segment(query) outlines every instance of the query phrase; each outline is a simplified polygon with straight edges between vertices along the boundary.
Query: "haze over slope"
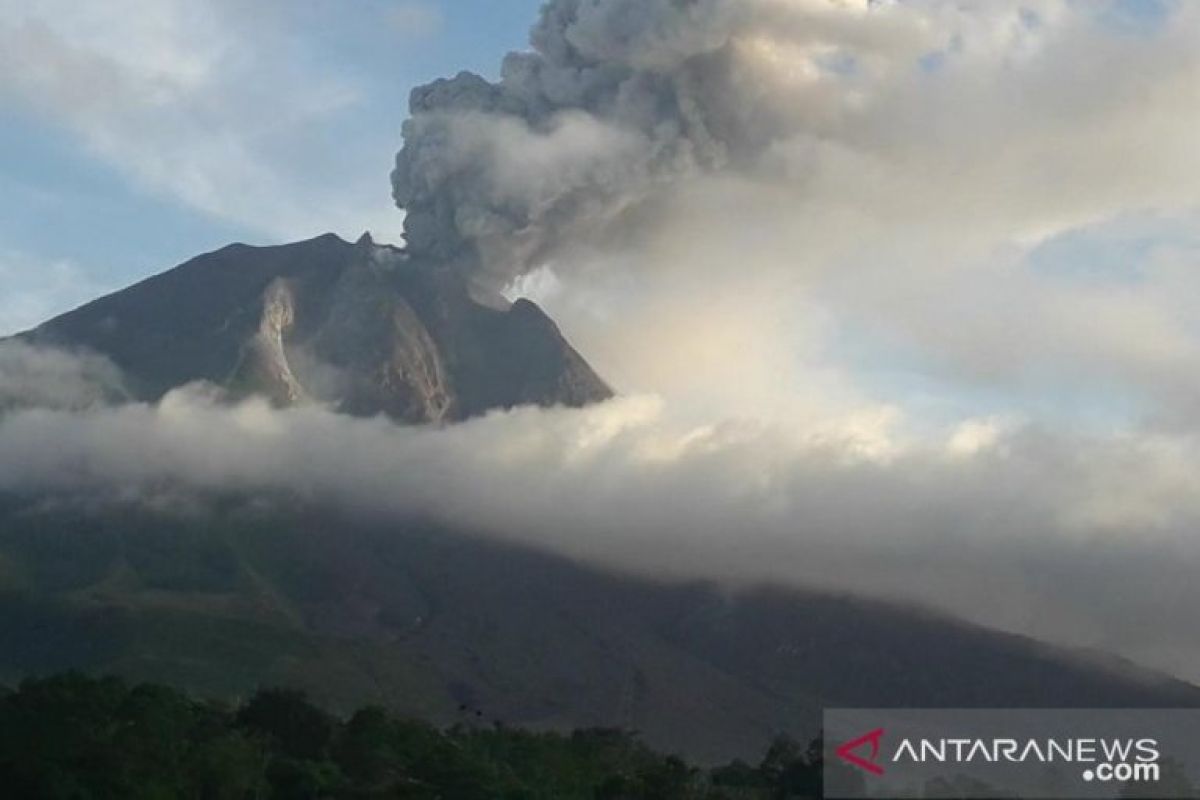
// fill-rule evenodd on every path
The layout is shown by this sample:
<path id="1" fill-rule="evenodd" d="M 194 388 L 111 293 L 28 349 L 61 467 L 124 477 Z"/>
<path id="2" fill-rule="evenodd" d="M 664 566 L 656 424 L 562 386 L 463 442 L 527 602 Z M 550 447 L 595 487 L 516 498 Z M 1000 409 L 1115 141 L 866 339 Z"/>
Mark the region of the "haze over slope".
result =
<path id="1" fill-rule="evenodd" d="M 297 685 L 343 710 L 374 702 L 441 723 L 567 728 L 603 726 L 639 730 L 650 742 L 711 761 L 754 756 L 779 732 L 815 736 L 822 706 L 1175 706 L 1200 704 L 1200 690 L 1122 665 L 963 625 L 952 620 L 847 598 L 773 588 L 729 594 L 708 583 L 671 584 L 620 577 L 531 549 L 509 546 L 407 515 L 376 519 L 288 493 L 232 491 L 172 500 L 164 492 L 154 504 L 88 497 L 72 503 L 62 494 L 0 494 L 0 681 L 73 668 L 172 682 L 209 695 L 242 696 L 261 685 Z"/>

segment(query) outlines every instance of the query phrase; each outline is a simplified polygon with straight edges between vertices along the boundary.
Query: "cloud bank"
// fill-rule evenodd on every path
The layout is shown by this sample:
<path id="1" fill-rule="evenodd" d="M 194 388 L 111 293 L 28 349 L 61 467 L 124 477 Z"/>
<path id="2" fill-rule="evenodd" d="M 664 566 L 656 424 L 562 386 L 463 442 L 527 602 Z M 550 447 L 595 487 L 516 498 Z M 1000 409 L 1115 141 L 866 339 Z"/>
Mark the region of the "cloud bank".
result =
<path id="1" fill-rule="evenodd" d="M 30 345 L 17 341 L 1 341 L 0 346 L 0 413 L 33 408 L 47 410 L 76 411 L 105 406 L 129 399 L 120 370 L 103 356 L 87 353 L 70 353 L 54 349 Z"/>
<path id="2" fill-rule="evenodd" d="M 581 411 L 520 409 L 442 429 L 400 427 L 384 420 L 355 420 L 314 407 L 274 410 L 263 400 L 227 407 L 201 386 L 173 392 L 157 406 L 132 405 L 77 412 L 25 409 L 0 421 L 0 490 L 153 499 L 166 493 L 291 492 L 313 502 L 341 503 L 366 512 L 398 516 L 427 515 L 447 524 L 625 572 L 671 579 L 711 578 L 732 587 L 763 581 L 860 593 L 926 605 L 967 619 L 1070 644 L 1106 648 L 1194 678 L 1200 675 L 1200 651 L 1190 634 L 1200 591 L 1189 575 L 1200 546 L 1190 534 L 1200 517 L 1200 441 L 1174 438 L 1070 438 L 1034 427 L 1009 428 L 989 419 L 964 423 L 934 442 L 864 441 L 851 429 L 803 430 L 772 424 L 727 423 L 697 428 L 681 427 L 656 398 L 630 397 Z"/>
<path id="3" fill-rule="evenodd" d="M 819 417 L 854 407 L 867 416 L 899 411 L 945 422 L 957 416 L 1012 415 L 1105 428 L 1115 425 L 1189 427 L 1200 391 L 1200 341 L 1190 297 L 1200 288 L 1200 162 L 1191 133 L 1200 122 L 1200 11 L 1188 4 L 1048 1 L 965 4 L 941 0 L 702 0 L 689 3 L 557 0 L 545 6 L 527 52 L 511 54 L 497 83 L 466 74 L 415 89 L 393 180 L 411 252 L 469 271 L 479 285 L 539 300 L 608 379 L 626 391 L 664 394 L 678 407 L 705 413 Z"/>
<path id="4" fill-rule="evenodd" d="M 1100 2 L 1087 9 L 1063 0 L 966 5 L 946 0 L 700 0 L 684 3 L 631 0 L 557 0 L 546 5 L 531 37 L 532 51 L 509 54 L 496 84 L 467 73 L 415 89 L 393 180 L 396 202 L 407 210 L 406 231 L 410 249 L 502 277 L 526 272 L 587 236 L 635 232 L 660 201 L 706 189 L 701 177 L 736 176 L 779 190 L 771 199 L 857 209 L 862 224 L 973 221 L 972 238 L 1036 236 L 1130 207 L 1195 203 L 1196 159 L 1184 121 L 1194 117 L 1196 11 L 1178 7 L 1153 30 L 1131 33 L 1114 17 L 1121 4 Z"/>

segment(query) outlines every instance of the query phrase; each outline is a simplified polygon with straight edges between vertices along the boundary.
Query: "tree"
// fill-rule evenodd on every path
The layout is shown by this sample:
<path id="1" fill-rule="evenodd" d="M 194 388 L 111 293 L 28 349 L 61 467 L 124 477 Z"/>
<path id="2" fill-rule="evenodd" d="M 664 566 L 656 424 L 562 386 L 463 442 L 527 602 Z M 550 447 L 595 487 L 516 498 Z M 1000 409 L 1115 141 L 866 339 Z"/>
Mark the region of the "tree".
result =
<path id="1" fill-rule="evenodd" d="M 335 723 L 333 718 L 308 702 L 306 695 L 302 692 L 284 689 L 266 689 L 258 691 L 237 715 L 237 722 L 241 727 L 272 737 L 279 745 L 283 753 L 293 758 L 316 760 L 325 758 L 334 733 Z"/>

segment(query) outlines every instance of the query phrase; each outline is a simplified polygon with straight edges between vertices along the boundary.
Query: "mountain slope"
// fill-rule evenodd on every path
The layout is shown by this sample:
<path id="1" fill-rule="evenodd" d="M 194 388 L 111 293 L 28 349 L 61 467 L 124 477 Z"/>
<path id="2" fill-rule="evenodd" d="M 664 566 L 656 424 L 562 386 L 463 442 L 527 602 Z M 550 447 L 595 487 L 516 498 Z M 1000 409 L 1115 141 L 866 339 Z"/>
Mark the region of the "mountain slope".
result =
<path id="1" fill-rule="evenodd" d="M 358 416 L 385 413 L 399 421 L 411 423 L 455 421 L 494 409 L 527 404 L 579 406 L 608 398 L 612 392 L 561 335 L 554 323 L 532 303 L 523 299 L 506 308 L 493 308 L 474 301 L 460 276 L 413 260 L 395 248 L 374 244 L 368 235 L 353 245 L 331 234 L 308 241 L 262 249 L 235 244 L 63 315 L 20 337 L 30 343 L 93 351 L 106 356 L 120 368 L 135 398 L 154 401 L 172 389 L 196 380 L 209 381 L 239 394 L 263 393 L 281 405 L 312 400 Z"/>
<path id="2" fill-rule="evenodd" d="M 775 588 L 730 594 L 704 584 L 661 584 L 594 571 L 553 556 L 487 541 L 413 519 L 399 523 L 376 521 L 286 498 L 223 498 L 183 513 L 9 496 L 0 504 L 0 680 L 74 667 L 170 682 L 203 693 L 237 697 L 261 685 L 300 685 L 323 702 L 345 710 L 370 701 L 436 721 L 560 728 L 610 726 L 640 730 L 652 745 L 711 761 L 756 756 L 776 732 L 813 736 L 822 707 L 929 706 L 1196 706 L 1200 690 L 1180 682 L 916 611 L 846 598 Z"/>
<path id="3" fill-rule="evenodd" d="M 0 494 L 0 681 L 76 668 L 176 684 L 207 695 L 236 696 L 273 683 L 305 687 L 321 702 L 346 710 L 372 701 L 441 723 L 507 723 L 552 728 L 607 726 L 641 730 L 650 744 L 712 761 L 755 756 L 781 730 L 812 737 L 825 706 L 1197 706 L 1200 688 L 913 610 L 799 591 L 765 588 L 733 594 L 711 585 L 670 585 L 621 577 L 419 519 L 376 519 L 290 494 L 214 495 L 164 480 L 149 496 L 131 499 L 126 491 Z M 132 398 L 150 401 L 183 384 L 203 379 L 238 394 L 262 393 L 281 404 L 318 402 L 352 415 L 380 414 L 408 423 L 452 422 L 496 408 L 525 404 L 577 406 L 609 397 L 609 390 L 532 302 L 496 309 L 474 301 L 460 278 L 364 238 L 355 244 L 327 236 L 278 248 L 231 246 L 64 315 L 21 337 L 26 342 L 102 353 L 120 368 Z"/>

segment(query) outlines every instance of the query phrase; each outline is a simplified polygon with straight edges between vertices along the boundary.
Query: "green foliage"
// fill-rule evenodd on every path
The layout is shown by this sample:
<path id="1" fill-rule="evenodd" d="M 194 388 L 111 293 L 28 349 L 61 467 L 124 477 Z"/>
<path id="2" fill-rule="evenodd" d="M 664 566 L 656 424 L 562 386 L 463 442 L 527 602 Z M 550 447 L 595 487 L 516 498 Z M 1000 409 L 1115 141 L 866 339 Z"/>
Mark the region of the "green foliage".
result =
<path id="1" fill-rule="evenodd" d="M 64 799 L 123 798 L 152 800 L 188 797 L 215 798 L 245 798 L 265 786 L 261 770 L 267 753 L 262 743 L 237 732 L 230 715 L 221 709 L 189 699 L 174 690 L 152 686 L 129 687 L 113 678 L 96 680 L 72 673 L 48 679 L 23 683 L 19 690 L 0 700 L 0 783 L 16 797 Z"/>
<path id="2" fill-rule="evenodd" d="M 336 722 L 332 717 L 310 704 L 303 693 L 293 690 L 269 689 L 258 692 L 237 714 L 237 722 L 243 728 L 270 738 L 284 755 L 302 761 L 320 761 L 326 758 L 335 732 Z"/>
<path id="3" fill-rule="evenodd" d="M 191 698 L 175 690 L 155 685 L 129 686 L 115 678 L 96 679 L 70 673 L 42 680 L 26 680 L 16 692 L 0 691 L 0 782 L 8 796 L 68 800 L 170 800 L 177 797 L 199 800 L 291 800 L 400 798 L 404 800 L 766 800 L 820 796 L 820 749 L 779 738 L 758 768 L 739 761 L 711 772 L 650 750 L 631 733 L 612 730 L 582 730 L 570 734 L 540 733 L 504 728 L 439 730 L 423 722 L 399 718 L 380 708 L 365 707 L 343 722 L 309 703 L 301 692 L 263 689 L 236 710 Z"/>

